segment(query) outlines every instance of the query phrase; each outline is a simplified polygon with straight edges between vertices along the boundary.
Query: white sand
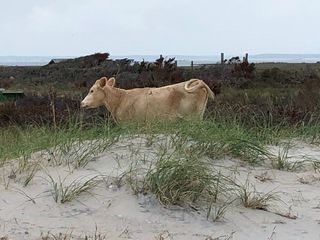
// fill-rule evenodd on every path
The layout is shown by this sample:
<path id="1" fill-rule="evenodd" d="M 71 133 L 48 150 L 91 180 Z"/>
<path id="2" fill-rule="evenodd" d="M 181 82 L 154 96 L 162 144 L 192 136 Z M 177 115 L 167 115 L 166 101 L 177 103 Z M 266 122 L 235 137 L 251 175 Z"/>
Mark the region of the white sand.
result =
<path id="1" fill-rule="evenodd" d="M 73 235 L 75 240 L 84 235 L 94 235 L 95 229 L 108 239 L 191 239 L 234 239 L 253 240 L 260 239 L 287 240 L 300 239 L 313 240 L 320 239 L 320 174 L 315 172 L 311 168 L 297 172 L 290 172 L 271 169 L 270 166 L 256 167 L 248 166 L 239 160 L 235 159 L 229 159 L 215 160 L 225 174 L 234 175 L 237 182 L 244 184 L 247 180 L 256 187 L 257 191 L 264 192 L 274 191 L 281 200 L 270 203 L 267 211 L 244 208 L 239 201 L 229 207 L 223 220 L 216 223 L 206 219 L 206 213 L 202 211 L 187 210 L 177 207 L 165 208 L 151 195 L 134 195 L 129 186 L 123 186 L 119 189 L 113 182 L 113 177 L 117 177 L 127 169 L 131 163 L 144 158 L 149 161 L 155 160 L 158 147 L 168 140 L 158 140 L 152 146 L 147 146 L 145 139 L 140 137 L 120 141 L 91 162 L 84 168 L 72 170 L 67 166 L 51 166 L 45 162 L 47 157 L 37 152 L 32 158 L 41 162 L 43 169 L 39 170 L 26 188 L 22 186 L 24 174 L 19 174 L 8 182 L 11 169 L 16 167 L 15 162 L 8 162 L 0 171 L 0 236 L 15 240 L 26 239 L 43 239 L 40 237 L 49 231 L 56 235 L 60 233 Z M 63 204 L 55 202 L 51 194 L 52 186 L 49 180 L 48 174 L 57 180 L 60 178 L 66 185 L 73 180 L 83 176 L 87 178 L 100 174 L 105 175 L 105 181 L 102 182 L 89 193 L 83 193 L 72 201 Z M 297 142 L 288 153 L 291 161 L 298 161 L 305 158 L 316 160 L 320 160 L 320 148 Z M 270 146 L 270 151 L 278 152 L 278 147 Z M 279 214 L 285 215 L 296 219 L 280 216 Z"/>

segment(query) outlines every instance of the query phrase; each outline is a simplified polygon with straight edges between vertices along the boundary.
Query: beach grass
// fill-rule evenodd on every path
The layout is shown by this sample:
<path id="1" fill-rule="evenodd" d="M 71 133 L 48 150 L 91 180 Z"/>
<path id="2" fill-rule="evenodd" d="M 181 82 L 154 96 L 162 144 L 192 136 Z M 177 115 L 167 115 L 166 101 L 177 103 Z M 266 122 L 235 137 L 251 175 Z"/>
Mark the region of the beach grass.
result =
<path id="1" fill-rule="evenodd" d="M 275 144 L 284 139 L 299 139 L 313 143 L 318 145 L 319 141 L 320 124 L 306 125 L 293 127 L 289 126 L 276 126 L 248 127 L 241 124 L 236 121 L 221 121 L 213 119 L 207 119 L 201 122 L 194 122 L 182 120 L 173 122 L 157 122 L 139 125 L 135 124 L 122 125 L 118 126 L 108 121 L 95 125 L 89 127 L 78 122 L 73 121 L 66 125 L 55 127 L 43 125 L 30 125 L 26 127 L 12 126 L 0 129 L 0 164 L 2 164 L 7 160 L 21 157 L 28 158 L 32 153 L 57 146 L 66 146 L 74 142 L 79 141 L 98 139 L 110 140 L 123 135 L 144 134 L 178 134 L 196 142 L 196 147 L 202 148 L 209 155 L 219 157 L 226 155 L 234 156 L 253 163 L 257 163 L 269 155 L 264 151 L 264 146 L 268 144 Z M 78 166 L 85 165 L 85 159 Z"/>

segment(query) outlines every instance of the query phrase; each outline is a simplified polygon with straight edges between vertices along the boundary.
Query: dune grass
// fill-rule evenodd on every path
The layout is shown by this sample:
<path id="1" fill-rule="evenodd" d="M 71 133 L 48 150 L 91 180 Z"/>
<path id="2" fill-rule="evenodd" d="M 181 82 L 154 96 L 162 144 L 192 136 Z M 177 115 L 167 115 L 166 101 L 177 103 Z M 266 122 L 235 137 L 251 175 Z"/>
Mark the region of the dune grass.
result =
<path id="1" fill-rule="evenodd" d="M 244 207 L 249 208 L 263 210 L 267 210 L 267 206 L 272 202 L 280 200 L 275 192 L 271 191 L 266 193 L 259 192 L 256 190 L 254 185 L 251 186 L 248 180 L 242 185 L 237 184 L 236 193 L 238 199 L 240 200 Z"/>
<path id="2" fill-rule="evenodd" d="M 147 175 L 147 180 L 151 192 L 154 193 L 161 203 L 165 205 L 171 204 L 175 205 L 185 203 L 186 201 L 195 202 L 202 196 L 209 196 L 213 199 L 217 199 L 217 193 L 222 192 L 218 188 L 226 184 L 219 185 L 218 182 L 222 180 L 222 175 L 217 174 L 204 162 L 196 158 L 162 158 L 157 161 L 155 165 Z"/>
<path id="3" fill-rule="evenodd" d="M 13 126 L 5 128 L 0 128 L 0 165 L 6 160 L 22 157 L 28 158 L 32 153 L 59 145 L 65 145 L 71 142 L 86 140 L 112 137 L 118 134 L 118 129 L 112 127 L 112 125 L 108 123 L 98 125 L 93 127 L 89 127 L 73 119 L 67 124 L 55 127 L 44 125 L 28 125 L 27 127 Z"/>
<path id="4" fill-rule="evenodd" d="M 88 192 L 98 185 L 98 184 L 101 180 L 99 175 L 88 178 L 86 177 L 81 177 L 76 179 L 69 183 L 64 182 L 67 179 L 60 180 L 62 179 L 55 180 L 52 176 L 48 174 L 48 180 L 52 185 L 52 194 L 53 198 L 56 203 L 64 203 L 72 201 L 74 199 L 82 193 L 87 192 Z"/>
<path id="5" fill-rule="evenodd" d="M 148 135 L 157 134 L 178 134 L 196 142 L 194 149 L 199 148 L 211 157 L 221 157 L 225 155 L 229 155 L 243 159 L 252 163 L 258 163 L 268 155 L 263 146 L 277 143 L 282 139 L 301 139 L 316 144 L 320 144 L 320 125 L 312 125 L 292 127 L 275 126 L 271 127 L 247 127 L 238 123 L 237 121 L 218 121 L 214 119 L 208 119 L 201 122 L 192 122 L 183 120 L 167 123 L 152 123 L 140 125 L 132 124 L 118 126 L 108 121 L 97 125 L 87 126 L 79 122 L 72 120 L 69 124 L 57 127 L 32 125 L 25 127 L 12 126 L 0 129 L 0 165 L 7 160 L 22 157 L 27 159 L 32 153 L 59 145 L 67 146 L 76 141 L 82 142 L 86 140 L 101 139 L 107 140 L 114 139 L 122 135 L 144 134 Z M 80 161 L 79 166 L 85 165 L 86 161 L 85 156 L 79 156 L 84 158 L 82 164 Z"/>
<path id="6" fill-rule="evenodd" d="M 207 119 L 201 122 L 182 120 L 171 122 L 155 122 L 144 124 L 137 124 L 115 125 L 108 121 L 99 124 L 88 126 L 80 122 L 72 121 L 66 125 L 55 127 L 44 126 L 12 127 L 3 129 L 0 141 L 0 164 L 8 160 L 17 158 L 19 171 L 26 173 L 22 183 L 26 188 L 41 166 L 36 162 L 28 161 L 33 152 L 42 150 L 52 156 L 50 166 L 67 165 L 73 169 L 84 167 L 99 154 L 123 137 L 145 136 L 147 146 L 152 146 L 159 136 L 166 136 L 166 142 L 160 144 L 156 161 L 148 163 L 144 159 L 140 159 L 138 165 L 133 166 L 121 176 L 119 176 L 119 182 L 129 185 L 135 194 L 153 194 L 160 203 L 166 206 L 176 205 L 193 209 L 197 211 L 205 211 L 207 218 L 216 221 L 222 220 L 228 208 L 235 201 L 240 202 L 245 207 L 249 208 L 266 210 L 270 203 L 279 200 L 274 192 L 262 193 L 257 191 L 247 182 L 242 186 L 229 176 L 223 174 L 215 164 L 215 159 L 220 159 L 224 157 L 235 157 L 248 164 L 258 165 L 266 160 L 271 161 L 270 167 L 287 170 L 286 162 L 288 149 L 286 149 L 277 156 L 273 155 L 267 150 L 266 145 L 279 143 L 282 139 L 291 139 L 296 138 L 306 140 L 316 144 L 318 140 L 316 132 L 320 126 L 311 125 L 299 126 L 295 128 L 279 126 L 247 127 L 236 121 L 219 121 L 215 119 Z M 102 179 L 96 176 L 89 178 L 79 178 L 69 182 L 48 175 L 48 182 L 51 186 L 51 191 L 54 201 L 61 204 L 72 201 L 81 194 L 93 190 Z M 134 164 L 132 159 L 128 159 L 128 164 Z M 139 168 L 143 165 L 142 173 Z"/>
<path id="7" fill-rule="evenodd" d="M 162 144 L 157 153 L 155 161 L 146 162 L 139 158 L 133 161 L 128 160 L 131 164 L 126 172 L 119 177 L 119 186 L 124 185 L 130 186 L 134 194 L 153 194 L 158 201 L 163 205 L 168 207 L 177 206 L 198 211 L 204 210 L 208 219 L 215 221 L 220 221 L 224 216 L 228 207 L 233 205 L 234 202 L 240 202 L 245 207 L 249 208 L 266 210 L 270 203 L 279 200 L 273 191 L 267 193 L 257 192 L 254 186 L 247 181 L 245 185 L 240 184 L 236 179 L 232 177 L 232 172 L 237 170 L 231 168 L 226 171 L 220 168 L 212 158 L 207 158 L 206 149 L 210 149 L 210 145 L 203 144 L 199 145 L 194 139 L 186 138 L 179 133 L 166 138 L 166 142 Z M 256 151 L 261 154 L 261 148 Z"/>

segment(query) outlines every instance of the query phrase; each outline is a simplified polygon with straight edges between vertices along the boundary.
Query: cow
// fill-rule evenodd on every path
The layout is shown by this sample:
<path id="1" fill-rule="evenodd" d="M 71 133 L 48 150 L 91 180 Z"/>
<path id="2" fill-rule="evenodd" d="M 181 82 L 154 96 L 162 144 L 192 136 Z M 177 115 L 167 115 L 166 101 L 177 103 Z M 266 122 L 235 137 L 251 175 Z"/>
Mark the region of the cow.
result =
<path id="1" fill-rule="evenodd" d="M 114 77 L 110 78 L 103 77 L 95 81 L 88 94 L 81 103 L 81 108 L 96 108 L 100 106 L 105 106 L 111 114 L 116 123 L 129 122 L 127 121 L 139 122 L 143 122 L 151 120 L 168 120 L 180 118 L 189 118 L 202 121 L 208 98 L 214 99 L 214 94 L 210 88 L 202 80 L 196 79 L 192 79 L 188 81 L 161 87 L 153 88 L 138 88 L 127 90 L 115 87 L 115 83 L 116 81 Z"/>

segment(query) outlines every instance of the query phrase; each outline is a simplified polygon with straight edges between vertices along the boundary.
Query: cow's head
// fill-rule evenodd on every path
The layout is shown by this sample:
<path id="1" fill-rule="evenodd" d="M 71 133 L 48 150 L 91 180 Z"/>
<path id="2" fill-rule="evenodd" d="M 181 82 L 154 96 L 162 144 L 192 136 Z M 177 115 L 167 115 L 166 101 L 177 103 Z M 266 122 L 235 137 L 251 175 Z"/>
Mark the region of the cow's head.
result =
<path id="1" fill-rule="evenodd" d="M 105 77 L 101 77 L 103 78 L 98 79 L 92 87 L 91 87 L 89 92 L 87 96 L 82 101 L 80 106 L 83 108 L 96 108 L 103 105 L 106 98 L 106 88 L 111 88 L 114 86 L 115 82 L 115 78 L 111 77 L 113 78 L 108 79 Z"/>

